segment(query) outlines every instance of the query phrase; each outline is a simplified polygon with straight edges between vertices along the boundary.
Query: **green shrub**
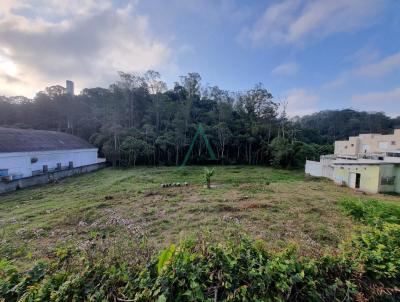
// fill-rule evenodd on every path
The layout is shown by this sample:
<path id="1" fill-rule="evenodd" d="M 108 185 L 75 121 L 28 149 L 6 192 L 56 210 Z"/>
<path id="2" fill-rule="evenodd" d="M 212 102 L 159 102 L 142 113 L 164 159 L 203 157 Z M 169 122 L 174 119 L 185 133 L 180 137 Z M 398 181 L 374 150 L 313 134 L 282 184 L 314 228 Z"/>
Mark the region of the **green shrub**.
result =
<path id="1" fill-rule="evenodd" d="M 388 282 L 396 281 L 400 285 L 400 225 L 396 224 L 389 224 L 385 223 L 379 228 L 373 227 L 365 228 L 360 235 L 354 237 L 347 245 L 346 250 L 348 257 L 354 257 L 357 261 L 363 265 L 363 269 L 368 277 L 377 280 L 384 280 Z"/>
<path id="2" fill-rule="evenodd" d="M 400 206 L 382 201 L 370 200 L 363 200 L 355 198 L 346 198 L 341 201 L 341 204 L 346 214 L 366 224 L 375 225 L 383 222 L 400 224 Z"/>
<path id="3" fill-rule="evenodd" d="M 99 253 L 93 252 L 105 245 L 100 241 L 97 247 L 91 246 L 92 251 L 90 255 L 85 251 L 58 252 L 59 256 L 58 260 L 47 263 L 40 262 L 27 272 L 20 273 L 8 262 L 0 261 L 0 296 L 7 301 L 116 301 L 121 300 L 142 301 L 352 301 L 363 293 L 370 297 L 375 294 L 371 289 L 383 284 L 387 290 L 398 286 L 400 261 L 399 246 L 400 226 L 387 224 L 381 229 L 370 228 L 343 246 L 343 252 L 336 255 L 329 255 L 316 259 L 302 258 L 292 246 L 278 253 L 269 252 L 262 241 L 255 242 L 245 238 L 241 240 L 233 240 L 223 245 L 208 242 L 204 239 L 184 241 L 178 246 L 172 246 L 147 260 L 130 262 L 104 256 L 103 251 Z M 398 298 L 395 291 L 385 298 Z M 130 256 L 135 258 L 135 250 Z"/>

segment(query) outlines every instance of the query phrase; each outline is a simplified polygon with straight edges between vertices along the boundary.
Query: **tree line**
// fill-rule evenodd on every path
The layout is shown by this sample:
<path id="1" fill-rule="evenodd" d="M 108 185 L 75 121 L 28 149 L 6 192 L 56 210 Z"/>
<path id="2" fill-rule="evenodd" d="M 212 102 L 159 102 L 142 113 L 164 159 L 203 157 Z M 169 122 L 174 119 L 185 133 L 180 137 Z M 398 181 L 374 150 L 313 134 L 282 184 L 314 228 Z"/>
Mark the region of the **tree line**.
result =
<path id="1" fill-rule="evenodd" d="M 217 86 L 202 86 L 199 73 L 190 73 L 180 78 L 170 90 L 157 71 L 148 71 L 143 74 L 119 72 L 119 79 L 107 88 L 86 88 L 78 95 L 73 96 L 66 93 L 65 88 L 59 85 L 47 87 L 44 91 L 39 91 L 33 99 L 20 96 L 10 97 L 0 97 L 0 125 L 11 127 L 40 129 L 62 131 L 82 137 L 98 147 L 100 151 L 113 165 L 128 166 L 140 164 L 155 165 L 180 165 L 201 123 L 220 164 L 268 164 L 289 168 L 303 165 L 306 159 L 317 159 L 320 155 L 332 153 L 334 140 L 343 139 L 361 132 L 389 132 L 400 123 L 400 117 L 393 119 L 382 113 L 359 112 L 350 109 L 331 111 L 324 111 L 300 118 L 288 119 L 284 105 L 276 101 L 271 93 L 260 83 L 246 91 L 234 92 L 221 89 Z M 190 164 L 202 164 L 210 162 L 205 143 L 200 137 L 194 144 L 190 160 Z"/>

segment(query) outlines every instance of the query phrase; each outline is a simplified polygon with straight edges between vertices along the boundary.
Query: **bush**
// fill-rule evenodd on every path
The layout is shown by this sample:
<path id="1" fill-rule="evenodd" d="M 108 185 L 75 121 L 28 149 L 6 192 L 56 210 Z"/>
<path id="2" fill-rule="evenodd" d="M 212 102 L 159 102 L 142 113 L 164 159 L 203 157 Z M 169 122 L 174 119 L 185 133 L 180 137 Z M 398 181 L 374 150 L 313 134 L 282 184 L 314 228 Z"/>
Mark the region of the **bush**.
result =
<path id="1" fill-rule="evenodd" d="M 269 252 L 262 241 L 254 241 L 244 238 L 240 240 L 234 239 L 225 244 L 210 243 L 205 239 L 183 241 L 179 246 L 172 246 L 147 261 L 145 257 L 139 261 L 129 261 L 129 256 L 125 254 L 126 259 L 105 256 L 103 252 L 97 253 L 105 244 L 101 241 L 90 247 L 91 252 L 67 249 L 59 250 L 57 260 L 45 263 L 40 262 L 28 271 L 20 273 L 7 261 L 0 262 L 0 296 L 7 301 L 191 301 L 351 301 L 364 295 L 381 299 L 383 294 L 372 291 L 379 286 L 385 289 L 386 298 L 399 298 L 395 290 L 398 285 L 400 261 L 399 246 L 400 230 L 398 225 L 386 225 L 380 230 L 371 228 L 354 238 L 343 246 L 343 252 L 336 255 L 328 255 L 318 259 L 303 258 L 298 255 L 295 247 L 291 246 L 278 253 Z M 131 257 L 136 257 L 136 251 L 131 251 Z"/>
<path id="2" fill-rule="evenodd" d="M 391 283 L 392 281 L 400 285 L 400 225 L 396 224 L 389 224 L 385 223 L 379 228 L 370 227 L 364 230 L 360 235 L 356 236 L 347 244 L 346 251 L 348 255 L 354 258 L 363 265 L 363 270 L 366 274 L 366 276 L 376 281 L 380 280 Z"/>
<path id="3" fill-rule="evenodd" d="M 355 198 L 346 198 L 341 201 L 341 204 L 346 214 L 366 224 L 373 225 L 380 224 L 384 222 L 400 224 L 400 206 L 382 201 L 370 200 L 363 200 Z"/>

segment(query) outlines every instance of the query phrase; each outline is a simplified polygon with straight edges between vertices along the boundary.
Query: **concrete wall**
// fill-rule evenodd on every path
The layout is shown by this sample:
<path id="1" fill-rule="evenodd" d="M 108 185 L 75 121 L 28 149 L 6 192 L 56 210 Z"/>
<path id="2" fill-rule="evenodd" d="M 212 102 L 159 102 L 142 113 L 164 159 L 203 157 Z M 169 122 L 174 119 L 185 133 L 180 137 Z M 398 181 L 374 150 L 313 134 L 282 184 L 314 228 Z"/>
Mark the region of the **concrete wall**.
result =
<path id="1" fill-rule="evenodd" d="M 366 153 L 378 153 L 397 150 L 400 150 L 400 129 L 395 129 L 393 134 L 388 135 L 376 134 L 361 134 L 357 137 L 351 137 L 346 141 L 335 141 L 335 149 L 334 153 L 337 155 L 356 155 Z"/>
<path id="2" fill-rule="evenodd" d="M 347 155 L 354 156 L 358 154 L 359 153 L 360 145 L 360 141 L 358 137 L 350 137 L 349 140 L 343 141 L 335 141 L 335 145 L 334 152 L 335 155 Z"/>
<path id="3" fill-rule="evenodd" d="M 47 165 L 49 170 L 57 167 L 57 163 L 61 163 L 62 166 L 68 166 L 69 162 L 72 161 L 74 167 L 84 166 L 94 164 L 98 162 L 97 157 L 97 147 L 92 149 L 65 150 L 51 151 L 24 152 L 0 153 L 0 169 L 9 169 L 9 175 L 20 174 L 24 177 L 28 177 L 32 176 L 32 171 L 41 170 L 43 169 L 43 165 Z M 37 162 L 31 163 L 31 158 L 37 158 Z"/>
<path id="4" fill-rule="evenodd" d="M 319 162 L 307 160 L 305 166 L 305 173 L 310 175 L 312 176 L 321 177 L 322 175 L 322 164 Z"/>
<path id="5" fill-rule="evenodd" d="M 95 163 L 97 164 L 88 165 L 66 170 L 54 172 L 51 172 L 36 176 L 32 176 L 30 177 L 12 181 L 10 182 L 0 182 L 0 194 L 2 193 L 11 192 L 16 190 L 34 186 L 41 185 L 56 181 L 56 180 L 79 174 L 87 173 L 90 172 L 95 171 L 106 166 L 106 163 Z"/>
<path id="6" fill-rule="evenodd" d="M 310 175 L 312 176 L 321 177 L 325 177 L 331 179 L 333 179 L 333 172 L 334 170 L 332 166 L 332 163 L 334 159 L 331 157 L 321 156 L 320 162 L 313 161 L 307 160 L 306 162 L 305 169 L 305 173 Z"/>

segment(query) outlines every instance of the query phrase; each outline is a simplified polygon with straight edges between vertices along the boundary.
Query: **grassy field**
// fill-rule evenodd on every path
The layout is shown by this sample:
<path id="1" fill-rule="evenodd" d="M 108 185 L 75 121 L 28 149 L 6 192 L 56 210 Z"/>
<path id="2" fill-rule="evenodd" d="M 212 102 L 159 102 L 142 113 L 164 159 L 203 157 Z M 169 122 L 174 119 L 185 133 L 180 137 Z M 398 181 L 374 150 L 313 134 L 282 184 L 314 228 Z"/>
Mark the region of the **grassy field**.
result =
<path id="1" fill-rule="evenodd" d="M 212 182 L 216 187 L 209 190 L 203 187 L 203 167 L 189 167 L 184 170 L 173 168 L 141 168 L 122 170 L 109 168 L 90 174 L 69 178 L 58 183 L 0 196 L 0 257 L 15 261 L 20 266 L 28 265 L 36 259 L 46 257 L 59 246 L 84 244 L 90 237 L 102 235 L 112 237 L 135 236 L 144 238 L 157 248 L 163 248 L 190 235 L 205 232 L 217 241 L 239 233 L 265 240 L 271 249 L 279 249 L 289 243 L 296 243 L 303 254 L 317 256 L 327 251 L 334 251 L 340 242 L 351 234 L 360 225 L 343 213 L 339 201 L 346 197 L 370 198 L 346 188 L 336 186 L 331 181 L 306 177 L 299 171 L 286 171 L 263 167 L 241 166 L 218 166 Z M 189 182 L 187 187 L 160 188 L 162 182 Z M 373 195 L 376 200 L 383 199 L 399 203 L 400 197 Z"/>

